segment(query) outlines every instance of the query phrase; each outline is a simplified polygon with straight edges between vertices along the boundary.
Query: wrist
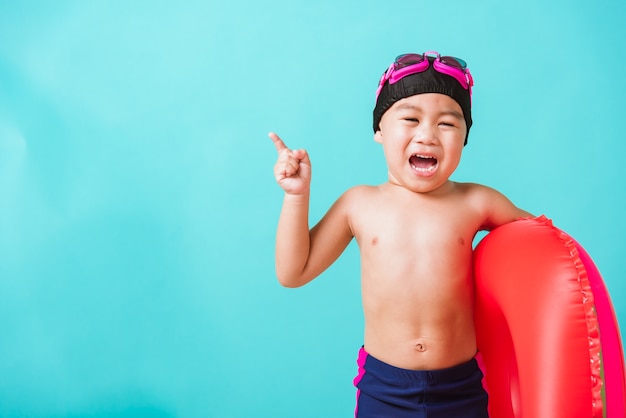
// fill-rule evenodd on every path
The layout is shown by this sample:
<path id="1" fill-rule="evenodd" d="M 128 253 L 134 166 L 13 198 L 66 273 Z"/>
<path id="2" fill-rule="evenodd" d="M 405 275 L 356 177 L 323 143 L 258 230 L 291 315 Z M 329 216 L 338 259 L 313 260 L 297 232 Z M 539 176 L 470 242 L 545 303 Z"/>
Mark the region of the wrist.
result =
<path id="1" fill-rule="evenodd" d="M 310 195 L 308 191 L 307 192 L 301 193 L 285 193 L 284 198 L 284 202 L 287 203 L 300 205 L 307 204 L 308 206 L 309 201 L 309 197 Z"/>

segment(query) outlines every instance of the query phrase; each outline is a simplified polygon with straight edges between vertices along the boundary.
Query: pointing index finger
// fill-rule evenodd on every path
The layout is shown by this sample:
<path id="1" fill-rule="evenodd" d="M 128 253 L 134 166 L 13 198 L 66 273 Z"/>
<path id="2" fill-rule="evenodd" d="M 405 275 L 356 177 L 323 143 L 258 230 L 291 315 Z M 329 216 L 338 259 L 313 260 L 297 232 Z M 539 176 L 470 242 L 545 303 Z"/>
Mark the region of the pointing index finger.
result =
<path id="1" fill-rule="evenodd" d="M 271 131 L 268 135 L 274 144 L 276 148 L 277 151 L 280 152 L 285 149 L 289 149 L 288 148 L 282 140 L 276 133 L 272 132 Z"/>

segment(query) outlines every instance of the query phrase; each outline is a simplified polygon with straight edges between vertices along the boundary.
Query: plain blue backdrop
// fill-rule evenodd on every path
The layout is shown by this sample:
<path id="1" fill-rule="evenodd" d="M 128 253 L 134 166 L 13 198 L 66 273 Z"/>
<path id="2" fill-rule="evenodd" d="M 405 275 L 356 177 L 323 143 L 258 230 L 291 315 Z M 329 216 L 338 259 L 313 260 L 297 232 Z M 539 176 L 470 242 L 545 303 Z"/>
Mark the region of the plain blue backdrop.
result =
<path id="1" fill-rule="evenodd" d="M 433 49 L 466 58 L 474 76 L 474 124 L 455 180 L 478 182 L 497 188 L 530 213 L 545 214 L 586 248 L 604 276 L 621 325 L 626 323 L 624 182 L 626 80 L 623 75 L 626 10 L 625 1 L 360 1 L 317 0 L 229 1 L 3 1 L 0 5 L 0 417 L 349 417 L 353 412 L 355 363 L 362 336 L 358 251 L 353 243 L 341 259 L 317 280 L 298 290 L 280 288 L 274 276 L 274 234 L 282 196 L 271 171 L 277 154 L 266 133 L 275 129 L 291 147 L 308 149 L 313 165 L 311 222 L 315 222 L 346 188 L 360 183 L 377 184 L 387 179 L 381 147 L 372 140 L 371 114 L 378 77 L 397 54 Z"/>

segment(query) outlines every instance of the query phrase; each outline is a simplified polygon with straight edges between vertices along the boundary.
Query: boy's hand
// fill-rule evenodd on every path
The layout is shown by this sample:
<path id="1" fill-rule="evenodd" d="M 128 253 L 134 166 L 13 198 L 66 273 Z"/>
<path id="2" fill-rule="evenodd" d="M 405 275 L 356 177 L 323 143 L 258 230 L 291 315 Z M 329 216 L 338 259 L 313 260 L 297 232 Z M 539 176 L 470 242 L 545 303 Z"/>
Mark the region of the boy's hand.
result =
<path id="1" fill-rule="evenodd" d="M 272 132 L 268 134 L 274 144 L 278 153 L 278 159 L 274 167 L 275 178 L 280 187 L 288 194 L 301 195 L 309 192 L 311 176 L 311 164 L 307 153 L 304 149 L 296 150 L 292 150 L 288 148 L 278 135 Z"/>

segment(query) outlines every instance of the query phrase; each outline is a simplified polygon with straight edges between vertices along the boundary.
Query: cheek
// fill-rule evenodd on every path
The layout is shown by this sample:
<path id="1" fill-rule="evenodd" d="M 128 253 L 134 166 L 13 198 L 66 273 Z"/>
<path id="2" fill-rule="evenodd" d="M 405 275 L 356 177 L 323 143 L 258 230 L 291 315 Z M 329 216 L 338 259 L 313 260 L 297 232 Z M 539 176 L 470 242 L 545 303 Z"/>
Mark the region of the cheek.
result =
<path id="1" fill-rule="evenodd" d="M 444 148 L 445 158 L 450 164 L 458 164 L 461 158 L 464 149 L 463 144 L 464 141 L 459 138 L 451 138 L 443 144 Z"/>
<path id="2" fill-rule="evenodd" d="M 386 153 L 393 154 L 404 154 L 404 149 L 405 151 L 406 146 L 405 142 L 400 137 L 394 136 L 388 136 L 382 143 Z"/>
<path id="3" fill-rule="evenodd" d="M 459 165 L 462 155 L 462 149 L 452 149 L 448 154 L 448 159 L 449 163 L 453 165 L 455 170 L 458 165 Z"/>
<path id="4" fill-rule="evenodd" d="M 404 150 L 397 142 L 390 141 L 387 138 L 382 144 L 383 153 L 386 161 L 388 165 L 392 166 L 396 166 L 402 163 L 405 155 Z"/>

